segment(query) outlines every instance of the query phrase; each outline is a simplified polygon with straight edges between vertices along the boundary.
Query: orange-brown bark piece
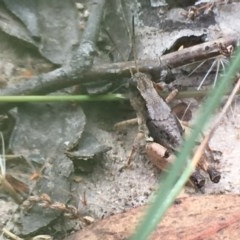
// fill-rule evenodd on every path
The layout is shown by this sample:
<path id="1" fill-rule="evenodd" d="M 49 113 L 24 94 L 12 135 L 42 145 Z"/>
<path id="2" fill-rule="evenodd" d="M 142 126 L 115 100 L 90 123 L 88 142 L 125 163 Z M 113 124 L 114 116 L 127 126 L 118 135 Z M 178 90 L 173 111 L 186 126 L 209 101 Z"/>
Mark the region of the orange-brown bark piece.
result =
<path id="1" fill-rule="evenodd" d="M 147 159 L 155 166 L 159 169 L 163 171 L 165 171 L 169 163 L 173 163 L 174 159 L 168 157 L 169 154 L 166 148 L 159 144 L 154 142 L 150 142 L 152 143 L 147 143 L 145 148 L 146 152 Z"/>
<path id="2" fill-rule="evenodd" d="M 171 206 L 162 222 L 158 226 L 156 230 L 149 239 L 154 240 L 162 239 L 175 240 L 183 239 L 186 240 L 204 240 L 225 239 L 232 240 L 239 239 L 240 233 L 240 196 L 236 195 L 212 195 L 208 196 L 198 196 L 183 198 L 179 199 L 178 203 Z M 144 212 L 145 207 L 139 207 L 124 213 L 114 215 L 89 226 L 82 230 L 64 239 L 66 240 L 119 240 L 128 239 L 135 229 Z"/>

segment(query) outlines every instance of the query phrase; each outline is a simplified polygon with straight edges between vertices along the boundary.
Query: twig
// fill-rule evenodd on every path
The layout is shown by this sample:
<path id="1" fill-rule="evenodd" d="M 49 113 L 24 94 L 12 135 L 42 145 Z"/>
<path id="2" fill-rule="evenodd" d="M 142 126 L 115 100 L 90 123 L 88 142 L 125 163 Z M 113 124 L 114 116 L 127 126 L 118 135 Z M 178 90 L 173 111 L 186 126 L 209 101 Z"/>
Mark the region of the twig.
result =
<path id="1" fill-rule="evenodd" d="M 114 126 L 114 130 L 119 131 L 120 131 L 130 126 L 133 126 L 138 124 L 138 122 L 137 118 L 134 118 L 126 120 L 116 123 Z"/>
<path id="2" fill-rule="evenodd" d="M 66 71 L 68 78 L 75 79 L 79 79 L 79 75 L 84 73 L 86 71 L 91 67 L 92 67 L 93 60 L 93 56 L 95 51 L 96 43 L 98 38 L 98 34 L 100 29 L 100 25 L 104 7 L 105 3 L 105 0 L 96 0 L 98 1 L 93 1 L 93 5 L 91 11 L 87 24 L 86 29 L 82 38 L 81 43 L 77 49 L 73 51 L 70 61 L 63 66 L 63 69 Z"/>
<path id="3" fill-rule="evenodd" d="M 13 88 L 9 88 L 2 91 L 1 95 L 25 95 L 44 94 L 73 85 L 79 83 L 79 76 L 81 76 L 92 66 L 93 60 L 93 55 L 95 48 L 99 30 L 100 28 L 101 18 L 105 4 L 105 0 L 99 0 L 97 1 L 93 1 L 93 4 L 86 28 L 80 45 L 74 52 L 68 62 L 64 66 L 60 68 L 45 74 L 40 75 L 28 81 Z M 5 111 L 9 109 L 15 105 L 13 104 L 2 104 L 1 107 L 1 112 Z"/>
<path id="4" fill-rule="evenodd" d="M 199 160 L 201 157 L 204 150 L 209 142 L 211 138 L 218 126 L 220 122 L 224 116 L 226 112 L 230 106 L 231 102 L 232 102 L 234 97 L 239 90 L 240 88 L 240 78 L 239 78 L 236 84 L 223 108 L 216 122 L 209 132 L 204 138 L 200 145 L 198 147 L 192 159 L 192 164 L 196 165 Z"/>
<path id="5" fill-rule="evenodd" d="M 18 86 L 11 88 L 3 89 L 0 95 L 23 95 L 45 94 L 83 82 L 87 82 L 102 78 L 111 80 L 115 80 L 120 77 L 130 77 L 130 69 L 136 71 L 135 63 L 134 61 L 109 64 L 95 65 L 88 71 L 82 69 L 76 62 L 77 57 L 73 57 L 71 64 L 55 70 L 46 74 L 40 75 Z M 231 45 L 235 45 L 237 39 L 233 38 L 223 38 L 218 40 L 198 45 L 175 52 L 165 55 L 161 57 L 161 65 L 159 65 L 159 61 L 154 59 L 152 60 L 142 60 L 138 61 L 139 71 L 144 72 L 156 73 L 167 67 L 173 68 L 182 66 L 191 63 L 218 56 L 222 53 L 220 46 L 224 45 L 226 46 Z"/>
<path id="6" fill-rule="evenodd" d="M 8 237 L 14 240 L 23 240 L 23 239 L 14 234 L 7 229 L 5 228 L 2 229 L 3 234 L 4 234 Z"/>
<path id="7" fill-rule="evenodd" d="M 4 234 L 9 238 L 15 240 L 24 240 L 24 239 L 19 237 L 13 233 L 8 230 L 9 229 L 3 228 L 2 230 L 3 234 Z M 41 240 L 39 239 L 46 240 L 52 240 L 53 238 L 49 235 L 38 235 L 29 239 L 34 240 Z"/>
<path id="8" fill-rule="evenodd" d="M 239 78 L 234 88 L 231 93 L 220 114 L 220 115 L 217 120 L 214 126 L 211 130 L 208 135 L 211 137 L 214 133 L 218 126 L 220 122 L 226 113 L 226 112 L 230 106 L 233 100 L 233 99 L 239 90 L 240 88 L 240 78 Z"/>

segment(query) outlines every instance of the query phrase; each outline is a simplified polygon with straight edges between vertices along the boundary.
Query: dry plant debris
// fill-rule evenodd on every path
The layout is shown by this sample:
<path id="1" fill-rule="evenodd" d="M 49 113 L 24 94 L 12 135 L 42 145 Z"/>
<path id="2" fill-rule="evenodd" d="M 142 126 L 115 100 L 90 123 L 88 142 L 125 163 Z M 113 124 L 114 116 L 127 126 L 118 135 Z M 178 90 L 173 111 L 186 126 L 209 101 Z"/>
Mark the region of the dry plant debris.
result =
<path id="1" fill-rule="evenodd" d="M 166 239 L 176 240 L 181 239 L 191 240 L 204 239 L 226 239 L 233 240 L 238 239 L 240 232 L 240 207 L 239 203 L 240 197 L 236 195 L 215 195 L 210 196 L 198 196 L 182 198 L 177 199 L 175 203 L 168 211 L 166 216 L 149 239 L 149 240 Z M 66 240 L 120 240 L 129 239 L 144 214 L 146 207 L 140 207 L 121 214 L 117 214 L 100 221 L 64 239 Z"/>

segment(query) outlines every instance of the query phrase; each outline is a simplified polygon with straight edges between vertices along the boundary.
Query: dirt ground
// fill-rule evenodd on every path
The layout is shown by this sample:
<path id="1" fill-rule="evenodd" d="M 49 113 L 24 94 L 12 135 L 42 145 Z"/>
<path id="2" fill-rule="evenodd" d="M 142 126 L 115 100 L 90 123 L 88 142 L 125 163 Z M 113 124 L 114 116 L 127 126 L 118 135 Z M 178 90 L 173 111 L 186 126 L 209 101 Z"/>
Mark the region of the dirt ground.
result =
<path id="1" fill-rule="evenodd" d="M 10 145 L 15 149 L 14 153 L 23 155 L 29 159 L 36 159 L 37 164 L 33 166 L 39 169 L 46 163 L 46 167 L 42 172 L 42 178 L 34 189 L 32 194 L 42 194 L 45 186 L 50 192 L 54 190 L 55 201 L 60 201 L 61 198 L 77 208 L 81 216 L 87 215 L 95 219 L 101 219 L 114 214 L 126 211 L 134 207 L 143 205 L 152 199 L 160 177 L 161 172 L 148 161 L 144 154 L 138 153 L 128 169 L 121 169 L 126 163 L 132 149 L 133 143 L 138 131 L 138 126 L 128 126 L 120 131 L 113 130 L 115 123 L 135 117 L 135 114 L 127 100 L 117 102 L 91 103 L 76 103 L 58 104 L 55 110 L 54 104 L 43 104 L 42 110 L 37 103 L 32 105 L 32 109 L 27 106 L 11 110 L 11 114 L 17 119 L 14 131 L 10 140 Z M 221 173 L 221 179 L 219 183 L 215 184 L 211 182 L 206 174 L 206 183 L 203 189 L 199 190 L 186 186 L 182 194 L 190 195 L 239 193 L 239 181 L 240 168 L 238 161 L 240 153 L 240 97 L 236 96 L 230 109 L 219 125 L 210 142 L 211 148 L 222 153 L 216 162 L 215 166 Z M 40 234 L 56 235 L 56 239 L 61 239 L 70 232 L 80 229 L 83 224 L 78 220 L 69 220 L 58 213 L 38 226 L 34 222 L 41 218 L 47 218 L 48 210 L 39 207 L 34 218 L 30 217 L 31 213 L 23 213 L 22 209 L 12 199 L 9 195 L 1 192 L 0 197 L 0 228 L 5 227 L 17 235 L 25 236 L 29 234 L 34 236 L 40 228 Z M 39 70 L 44 71 L 55 67 L 51 64 L 46 62 L 35 52 L 23 52 L 14 48 L 15 42 L 4 33 L 0 33 L 1 42 L 0 46 L 1 58 L 1 70 L 9 79 L 8 85 L 13 81 L 18 81 L 23 69 L 29 69 L 29 61 L 31 66 L 37 65 Z M 78 131 L 89 133 L 96 139 L 100 147 L 106 146 L 112 149 L 95 157 L 92 170 L 88 172 L 73 171 L 72 162 L 64 155 L 64 148 L 73 136 L 77 135 Z M 137 33 L 138 59 L 151 58 L 157 56 L 166 50 L 169 46 L 158 48 L 156 42 L 169 40 L 169 45 L 175 41 L 172 36 L 153 25 L 154 19 L 149 19 L 148 26 L 142 27 L 141 24 L 146 24 L 147 12 L 139 14 Z M 214 11 L 218 24 L 209 26 L 207 36 L 209 40 L 219 35 L 233 32 L 238 34 L 239 30 L 234 27 L 225 32 L 227 19 L 231 16 L 222 14 L 231 8 L 233 19 L 240 6 L 238 2 L 233 5 L 221 6 Z M 20 178 L 24 180 L 32 187 L 35 183 L 28 180 L 33 170 L 27 165 L 20 166 L 14 163 L 8 165 L 7 171 L 15 176 L 19 173 L 26 175 Z M 186 27 L 179 33 L 179 37 L 193 34 L 198 37 L 206 33 L 204 27 L 199 26 Z M 57 170 L 61 177 L 52 183 L 51 166 L 55 167 L 56 161 L 64 170 Z M 186 99 L 185 102 L 192 102 L 191 107 L 194 118 L 202 100 Z M 192 84 L 191 79 L 186 79 L 196 88 L 203 77 L 199 75 L 206 70 L 202 69 Z M 222 108 L 215 112 L 208 128 L 213 126 Z M 175 10 L 173 9 L 166 15 L 171 19 Z M 174 74 L 182 75 L 182 70 L 178 69 Z M 48 127 L 53 125 L 51 132 L 48 136 Z M 45 109 L 49 109 L 49 115 L 44 115 Z M 160 9 L 154 9 L 157 14 L 161 15 Z M 193 69 L 193 66 L 187 66 L 184 70 Z M 214 79 L 213 73 L 207 83 Z M 240 21 L 239 17 L 235 17 L 235 21 Z M 39 109 L 40 116 L 34 109 Z M 150 52 L 148 46 L 153 46 Z M 222 106 L 227 99 L 223 99 Z M 162 39 L 157 39 L 160 34 Z M 52 188 L 47 185 L 53 184 Z M 2 234 L 1 239 L 5 239 Z"/>

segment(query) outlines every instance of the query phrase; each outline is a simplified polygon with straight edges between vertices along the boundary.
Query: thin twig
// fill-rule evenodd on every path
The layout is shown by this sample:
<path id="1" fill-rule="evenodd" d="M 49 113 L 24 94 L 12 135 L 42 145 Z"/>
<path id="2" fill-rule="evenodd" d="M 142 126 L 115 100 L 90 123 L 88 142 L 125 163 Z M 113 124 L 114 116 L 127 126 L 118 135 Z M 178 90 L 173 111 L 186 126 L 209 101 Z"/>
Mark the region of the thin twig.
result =
<path id="1" fill-rule="evenodd" d="M 3 234 L 4 234 L 11 239 L 16 240 L 23 240 L 23 239 L 14 234 L 7 229 L 5 228 L 2 229 Z"/>
<path id="2" fill-rule="evenodd" d="M 239 90 L 240 88 L 240 78 L 239 78 L 236 84 L 223 108 L 217 120 L 214 125 L 209 132 L 204 138 L 200 145 L 198 147 L 192 159 L 192 164 L 195 166 L 201 157 L 204 150 L 208 144 L 210 140 L 217 128 L 220 122 L 226 113 L 226 112 L 230 106 L 234 98 L 234 97 Z"/>
<path id="3" fill-rule="evenodd" d="M 99 79 L 107 79 L 113 81 L 115 81 L 123 77 L 130 77 L 130 69 L 136 70 L 136 66 L 134 61 L 100 65 L 96 65 L 89 69 L 79 66 L 79 56 L 72 59 L 72 63 L 48 73 L 42 74 L 14 87 L 3 89 L 0 94 L 1 96 L 18 95 L 34 95 L 45 94 L 77 84 L 91 81 L 95 81 Z M 139 71 L 143 72 L 156 73 L 167 67 L 174 68 L 198 61 L 201 61 L 206 59 L 215 57 L 221 54 L 221 50 L 218 46 L 222 45 L 226 46 L 235 45 L 237 38 L 223 38 L 217 40 L 201 44 L 162 56 L 160 65 L 158 59 L 146 60 L 141 60 L 137 62 Z M 17 104 L 8 105 L 10 104 L 0 104 L 0 112 L 4 112 Z M 83 60 L 90 61 L 84 55 Z M 95 14 L 93 10 L 91 14 Z"/>

